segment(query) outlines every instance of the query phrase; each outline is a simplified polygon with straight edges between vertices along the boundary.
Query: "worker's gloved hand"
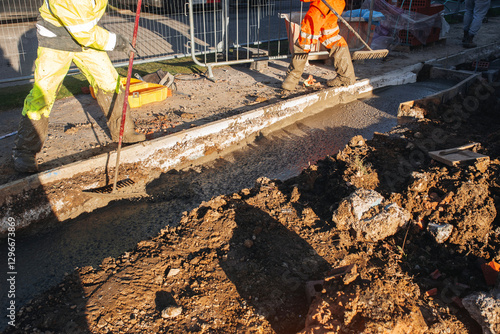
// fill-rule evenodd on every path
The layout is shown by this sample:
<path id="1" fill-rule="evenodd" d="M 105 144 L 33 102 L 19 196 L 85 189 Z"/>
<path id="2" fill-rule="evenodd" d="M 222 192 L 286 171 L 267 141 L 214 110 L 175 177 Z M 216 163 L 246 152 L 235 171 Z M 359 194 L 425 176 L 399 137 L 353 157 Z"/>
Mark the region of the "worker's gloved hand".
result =
<path id="1" fill-rule="evenodd" d="M 126 53 L 129 58 L 132 51 L 135 55 L 139 56 L 139 55 L 137 51 L 126 38 L 119 34 L 117 34 L 116 37 L 116 44 L 114 50 L 115 51 L 120 51 Z"/>

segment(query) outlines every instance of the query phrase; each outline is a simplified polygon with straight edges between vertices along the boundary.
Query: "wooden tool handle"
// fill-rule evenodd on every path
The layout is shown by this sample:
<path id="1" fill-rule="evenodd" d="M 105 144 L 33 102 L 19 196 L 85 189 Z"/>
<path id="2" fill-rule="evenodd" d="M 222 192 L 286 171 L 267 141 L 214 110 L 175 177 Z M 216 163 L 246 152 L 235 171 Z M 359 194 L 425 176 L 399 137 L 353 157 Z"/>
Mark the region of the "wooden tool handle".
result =
<path id="1" fill-rule="evenodd" d="M 322 0 L 322 1 L 337 17 L 360 41 L 366 46 L 368 50 L 373 51 L 370 47 L 364 40 L 339 13 L 325 0 Z"/>
<path id="2" fill-rule="evenodd" d="M 451 149 L 441 151 L 440 153 L 439 151 L 439 155 L 446 155 L 459 152 L 475 146 L 479 144 L 479 143 L 474 142 L 474 143 L 467 144 L 462 146 Z"/>

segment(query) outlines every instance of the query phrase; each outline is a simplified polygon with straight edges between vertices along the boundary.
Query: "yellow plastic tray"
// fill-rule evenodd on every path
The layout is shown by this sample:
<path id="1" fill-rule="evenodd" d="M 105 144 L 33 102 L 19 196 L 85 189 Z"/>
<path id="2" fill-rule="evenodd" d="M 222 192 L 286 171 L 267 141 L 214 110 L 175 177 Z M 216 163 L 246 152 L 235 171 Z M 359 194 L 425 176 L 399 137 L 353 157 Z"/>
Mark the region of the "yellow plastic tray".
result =
<path id="1" fill-rule="evenodd" d="M 173 95 L 169 88 L 162 85 L 152 83 L 148 83 L 140 80 L 131 78 L 129 90 L 129 96 L 128 100 L 130 108 L 134 108 L 139 107 L 146 104 L 162 101 L 168 97 Z M 122 78 L 121 81 L 124 86 L 126 83 L 126 78 Z"/>
<path id="2" fill-rule="evenodd" d="M 137 79 L 131 78 L 129 90 L 129 94 L 128 101 L 130 108 L 136 108 L 146 104 L 162 101 L 168 97 L 172 96 L 172 92 L 169 88 L 162 85 L 151 83 L 145 82 Z M 121 78 L 122 85 L 126 85 L 126 78 Z M 90 87 L 91 94 L 95 99 L 95 95 L 93 91 L 92 87 Z"/>
<path id="3" fill-rule="evenodd" d="M 160 85 L 142 81 L 135 79 L 134 78 L 134 82 L 130 81 L 130 86 L 128 99 L 128 103 L 131 108 L 136 108 L 144 105 L 150 103 L 162 101 L 166 99 L 167 97 L 172 96 L 172 91 L 167 87 Z M 122 79 L 123 84 L 127 83 L 125 78 L 125 80 Z"/>

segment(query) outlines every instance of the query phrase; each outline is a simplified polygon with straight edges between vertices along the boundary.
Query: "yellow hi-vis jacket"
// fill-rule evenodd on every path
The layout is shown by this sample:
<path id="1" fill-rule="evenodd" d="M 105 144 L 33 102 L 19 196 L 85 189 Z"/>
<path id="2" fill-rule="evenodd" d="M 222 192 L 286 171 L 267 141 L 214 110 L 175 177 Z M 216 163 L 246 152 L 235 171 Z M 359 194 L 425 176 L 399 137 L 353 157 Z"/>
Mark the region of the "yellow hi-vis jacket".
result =
<path id="1" fill-rule="evenodd" d="M 64 27 L 74 40 L 81 46 L 99 50 L 109 51 L 113 50 L 116 44 L 116 35 L 97 25 L 104 13 L 108 4 L 108 0 L 45 0 L 39 10 L 43 20 L 56 27 Z M 58 37 L 54 33 L 45 27 L 37 25 L 38 33 L 45 37 Z"/>

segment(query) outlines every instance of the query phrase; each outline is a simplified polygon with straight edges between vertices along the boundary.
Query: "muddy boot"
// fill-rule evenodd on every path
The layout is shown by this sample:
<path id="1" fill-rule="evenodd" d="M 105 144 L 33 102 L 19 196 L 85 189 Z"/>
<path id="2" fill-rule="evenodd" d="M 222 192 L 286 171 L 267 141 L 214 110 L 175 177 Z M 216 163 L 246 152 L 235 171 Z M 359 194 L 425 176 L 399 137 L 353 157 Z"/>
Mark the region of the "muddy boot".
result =
<path id="1" fill-rule="evenodd" d="M 466 32 L 464 29 L 464 32 L 462 40 L 462 44 L 466 42 L 468 38 L 469 34 L 467 30 Z"/>
<path id="2" fill-rule="evenodd" d="M 307 62 L 308 57 L 308 53 L 305 53 L 301 47 L 294 45 L 294 54 L 291 61 L 286 73 L 286 77 L 282 84 L 282 89 L 287 91 L 291 91 L 295 89 L 301 77 L 304 70 L 305 65 Z"/>
<path id="3" fill-rule="evenodd" d="M 465 42 L 463 43 L 463 47 L 468 48 L 473 48 L 477 47 L 477 44 L 473 42 L 474 35 L 468 34 L 467 38 L 465 38 Z"/>
<path id="4" fill-rule="evenodd" d="M 351 59 L 350 53 L 348 47 L 343 47 L 335 46 L 330 51 L 330 57 L 333 58 L 333 64 L 337 73 L 337 75 L 334 79 L 327 81 L 327 85 L 331 87 L 349 86 L 355 83 L 356 79 Z"/>
<path id="5" fill-rule="evenodd" d="M 38 171 L 38 168 L 36 160 L 36 154 L 40 151 L 47 136 L 48 130 L 48 125 L 49 121 L 47 117 L 42 116 L 40 120 L 31 120 L 26 116 L 22 116 L 19 124 L 17 137 L 16 137 L 12 155 L 15 170 L 22 173 L 34 173 Z"/>
<path id="6" fill-rule="evenodd" d="M 98 103 L 101 109 L 108 120 L 107 124 L 113 141 L 118 143 L 123 109 L 123 105 L 125 96 L 123 89 L 118 93 L 106 92 L 98 88 L 95 95 Z M 133 122 L 130 116 L 130 109 L 127 105 L 127 114 L 122 141 L 124 143 L 135 143 L 143 141 L 146 139 L 144 134 L 137 133 Z"/>

